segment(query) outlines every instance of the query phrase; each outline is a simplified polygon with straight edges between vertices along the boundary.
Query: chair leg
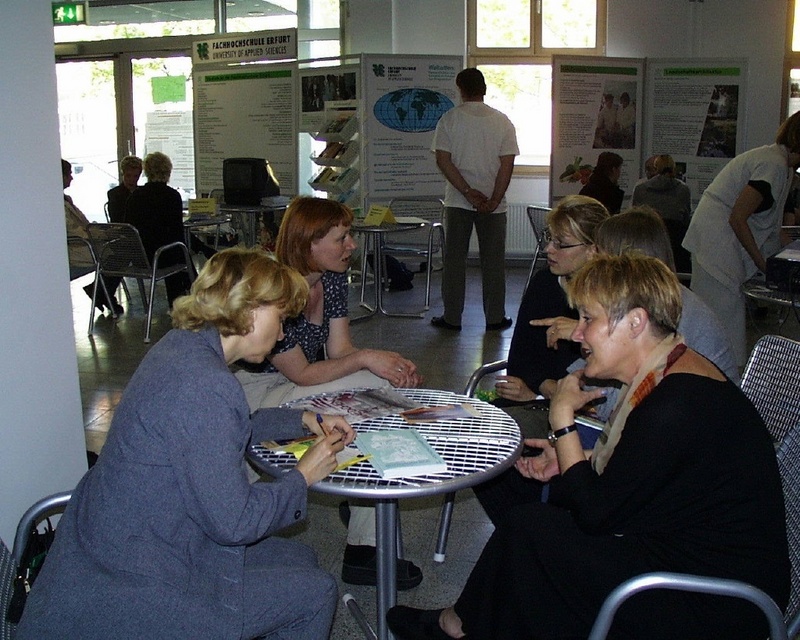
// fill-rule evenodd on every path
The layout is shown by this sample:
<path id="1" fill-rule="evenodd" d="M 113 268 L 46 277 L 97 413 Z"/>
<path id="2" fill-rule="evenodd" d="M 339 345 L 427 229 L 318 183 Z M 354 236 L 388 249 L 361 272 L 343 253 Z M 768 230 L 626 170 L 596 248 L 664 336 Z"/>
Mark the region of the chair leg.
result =
<path id="1" fill-rule="evenodd" d="M 120 284 L 125 294 L 127 300 L 130 301 L 130 293 L 124 278 L 122 278 L 120 282 Z"/>
<path id="2" fill-rule="evenodd" d="M 150 336 L 153 308 L 153 304 L 155 293 L 155 289 L 157 282 L 155 277 L 151 278 L 149 303 L 147 306 L 147 311 L 146 326 L 144 342 L 146 343 L 150 343 Z M 140 280 L 140 286 L 143 286 Z"/>
<path id="3" fill-rule="evenodd" d="M 435 562 L 440 563 L 444 562 L 447 543 L 454 505 L 455 493 L 447 493 L 445 497 L 441 513 L 439 529 L 436 547 L 433 558 Z"/>
<path id="4" fill-rule="evenodd" d="M 145 309 L 148 307 L 148 303 L 144 286 L 143 280 L 137 277 L 137 281 L 143 306 Z"/>
<path id="5" fill-rule="evenodd" d="M 523 292 L 526 291 L 531 280 L 535 269 L 539 254 L 540 250 L 539 243 L 537 242 L 531 262 L 531 264 Z"/>

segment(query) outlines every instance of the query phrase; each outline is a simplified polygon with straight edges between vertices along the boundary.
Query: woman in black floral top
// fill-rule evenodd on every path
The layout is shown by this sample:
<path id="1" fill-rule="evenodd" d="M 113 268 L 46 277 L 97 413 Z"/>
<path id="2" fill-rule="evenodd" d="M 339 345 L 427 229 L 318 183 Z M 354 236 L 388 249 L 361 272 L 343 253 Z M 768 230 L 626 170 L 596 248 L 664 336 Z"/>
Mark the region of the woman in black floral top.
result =
<path id="1" fill-rule="evenodd" d="M 363 387 L 372 388 L 384 386 L 416 387 L 423 381 L 414 363 L 395 352 L 357 348 L 352 343 L 349 326 L 347 276 L 351 255 L 356 245 L 350 233 L 354 213 L 344 205 L 330 200 L 298 196 L 289 206 L 283 218 L 277 239 L 276 252 L 279 261 L 295 268 L 306 278 L 310 289 L 308 304 L 300 316 L 284 324 L 285 339 L 279 343 L 260 371 L 242 370 L 236 374 L 243 386 L 251 409 L 276 406 L 288 401 L 324 392 Z M 342 574 L 343 581 L 353 584 L 376 584 L 374 511 L 369 507 L 352 506 Z M 422 579 L 421 571 L 409 561 L 399 560 L 397 569 L 398 589 L 415 587 Z"/>

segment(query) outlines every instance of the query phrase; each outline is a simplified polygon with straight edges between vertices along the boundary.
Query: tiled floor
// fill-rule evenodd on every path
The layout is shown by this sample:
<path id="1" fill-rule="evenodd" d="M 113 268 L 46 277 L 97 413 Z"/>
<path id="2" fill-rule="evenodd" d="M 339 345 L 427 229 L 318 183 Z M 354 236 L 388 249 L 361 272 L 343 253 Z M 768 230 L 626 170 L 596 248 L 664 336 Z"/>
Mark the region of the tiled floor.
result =
<path id="1" fill-rule="evenodd" d="M 396 350 L 415 361 L 425 377 L 425 386 L 461 392 L 472 371 L 481 363 L 505 357 L 513 331 L 485 332 L 481 303 L 479 270 L 473 267 L 468 270 L 468 308 L 462 321 L 463 329 L 459 334 L 430 327 L 429 318 L 440 310 L 439 274 L 435 272 L 431 299 L 432 309 L 424 319 L 401 319 L 377 317 L 353 323 L 352 329 L 355 345 Z M 87 338 L 89 301 L 81 289 L 82 281 L 75 281 L 72 286 L 77 354 L 88 448 L 97 452 L 102 445 L 115 408 L 131 375 L 149 348 L 143 342 L 145 316 L 134 282 L 129 283 L 132 300 L 121 300 L 126 309 L 125 315 L 115 322 L 109 315 L 97 315 L 94 338 Z M 458 494 L 446 561 L 438 565 L 432 560 L 441 502 L 441 497 L 419 500 L 404 500 L 401 504 L 403 535 L 406 555 L 422 567 L 425 577 L 419 588 L 398 594 L 399 603 L 435 608 L 452 604 L 493 528 L 470 490 Z M 338 498 L 311 492 L 308 521 L 287 532 L 315 548 L 323 566 L 338 576 L 346 532 L 338 517 Z M 385 304 L 390 309 L 421 309 L 424 297 L 424 275 L 418 274 L 413 291 L 386 293 Z M 515 317 L 528 269 L 519 265 L 508 269 L 507 315 Z M 360 637 L 354 620 L 341 602 L 330 639 L 345 640 Z M 352 593 L 370 621 L 375 617 L 375 588 L 349 586 L 340 582 L 340 594 Z M 170 327 L 164 291 L 159 289 L 153 328 L 153 345 Z M 772 311 L 749 327 L 750 345 L 762 333 L 778 333 L 777 313 Z M 781 333 L 800 339 L 797 318 L 790 316 Z M 352 290 L 351 315 L 358 316 L 358 290 Z"/>

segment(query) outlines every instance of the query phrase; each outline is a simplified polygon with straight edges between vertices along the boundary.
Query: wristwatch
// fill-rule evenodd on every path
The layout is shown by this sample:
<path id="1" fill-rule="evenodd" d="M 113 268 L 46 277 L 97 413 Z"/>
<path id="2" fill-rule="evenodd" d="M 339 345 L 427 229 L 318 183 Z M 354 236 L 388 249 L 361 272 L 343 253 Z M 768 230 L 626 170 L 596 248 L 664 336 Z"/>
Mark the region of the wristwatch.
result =
<path id="1" fill-rule="evenodd" d="M 555 431 L 550 431 L 547 438 L 551 446 L 555 447 L 557 440 L 562 437 L 572 432 L 577 431 L 577 426 L 574 424 L 566 427 Z"/>

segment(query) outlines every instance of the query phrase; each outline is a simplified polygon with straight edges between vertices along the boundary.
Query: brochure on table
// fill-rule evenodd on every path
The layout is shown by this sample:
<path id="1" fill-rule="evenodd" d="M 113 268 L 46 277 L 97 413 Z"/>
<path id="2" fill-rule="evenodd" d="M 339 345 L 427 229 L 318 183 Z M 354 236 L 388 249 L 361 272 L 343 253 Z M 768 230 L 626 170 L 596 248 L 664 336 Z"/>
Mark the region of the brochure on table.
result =
<path id="1" fill-rule="evenodd" d="M 567 195 L 578 193 L 588 179 L 600 153 L 611 150 L 624 158 L 619 185 L 627 194 L 622 208 L 629 206 L 634 188 L 638 182 L 644 160 L 654 154 L 670 154 L 676 162 L 679 177 L 687 182 L 695 206 L 705 188 L 728 161 L 743 150 L 744 133 L 743 116 L 737 106 L 745 102 L 747 62 L 740 60 L 672 60 L 561 56 L 553 56 L 553 124 L 550 187 L 552 204 Z M 630 104 L 626 108 L 620 101 L 621 94 L 626 94 Z M 611 98 L 609 105 L 603 98 Z"/>

